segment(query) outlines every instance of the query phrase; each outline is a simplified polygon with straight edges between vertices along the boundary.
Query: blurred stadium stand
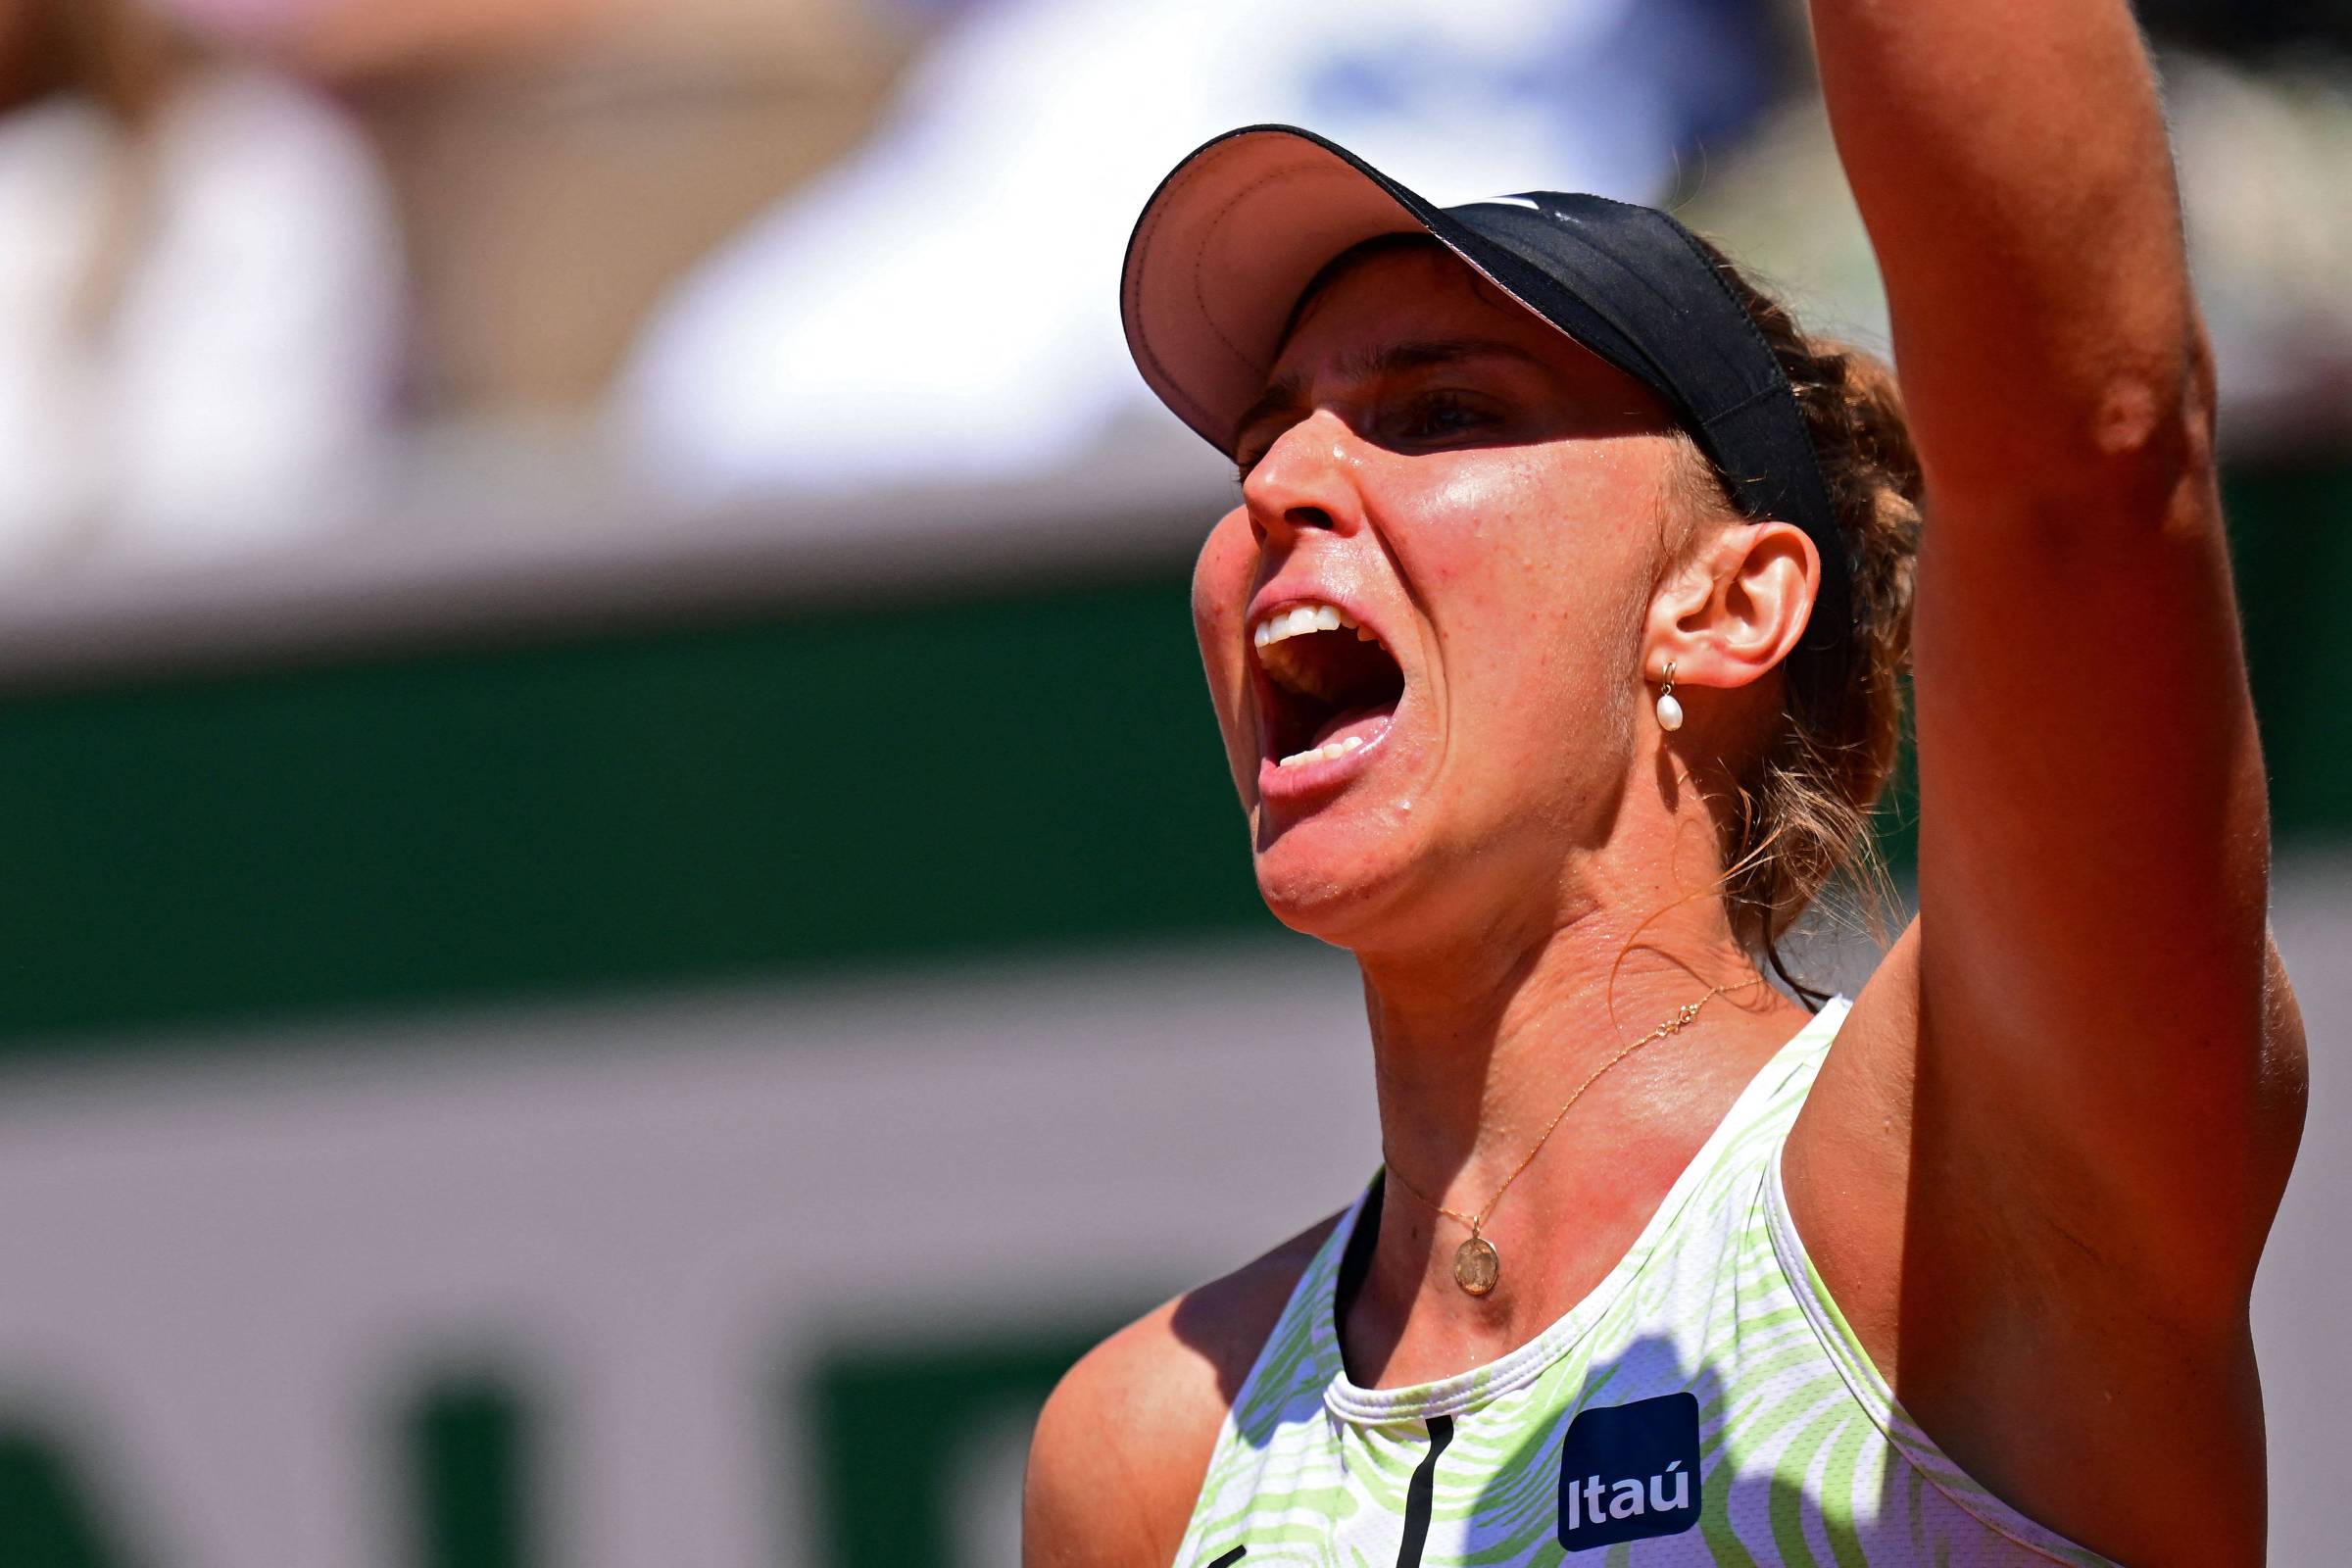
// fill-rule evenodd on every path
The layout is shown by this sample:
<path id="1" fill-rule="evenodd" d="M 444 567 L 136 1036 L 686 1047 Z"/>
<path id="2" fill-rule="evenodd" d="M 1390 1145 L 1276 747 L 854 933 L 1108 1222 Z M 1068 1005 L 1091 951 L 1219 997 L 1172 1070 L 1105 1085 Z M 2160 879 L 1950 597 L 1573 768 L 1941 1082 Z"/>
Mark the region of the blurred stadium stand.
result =
<path id="1" fill-rule="evenodd" d="M 288 466 L 265 529 L 122 504 L 119 455 L 83 457 L 71 507 L 0 516 L 26 545 L 0 579 L 0 1564 L 503 1568 L 1007 1563 L 1027 1413 L 1068 1356 L 1105 1326 L 1340 1204 L 1375 1161 L 1356 994 L 1346 961 L 1275 930 L 1255 904 L 1184 614 L 1191 549 L 1232 489 L 1215 459 L 1070 342 L 1081 393 L 1010 410 L 1047 428 L 1029 465 L 804 476 L 755 461 L 715 487 L 649 465 L 636 367 L 666 316 L 843 171 L 869 172 L 958 58 L 992 37 L 1084 38 L 1166 8 L 1061 0 L 891 6 L 843 0 L 177 0 L 165 11 L 22 0 L 0 13 L 0 212 L 8 211 L 12 136 L 66 108 L 89 158 L 139 160 L 177 82 L 246 82 L 331 146 L 359 207 L 291 207 L 392 248 L 353 264 L 391 345 L 345 467 Z M 2310 1137 L 2257 1300 L 2273 1426 L 2276 1562 L 2336 1563 L 2352 1289 L 2352 1102 L 2340 1089 L 2352 1017 L 2352 635 L 2339 607 L 2352 588 L 2352 84 L 2341 7 L 2159 4 L 2200 264 L 2228 376 L 2231 535 L 2279 837 L 2277 920 L 2319 1054 Z M 1661 92 L 1653 141 L 1592 150 L 1591 167 L 1652 182 L 1830 321 L 1868 339 L 1882 308 L 1779 9 L 1689 0 L 1643 22 L 1742 42 L 1703 91 Z M 1397 74 L 1414 12 L 1394 4 L 1378 51 L 1287 42 L 1312 71 L 1200 113 L 1355 121 L 1452 197 L 1435 143 L 1494 62 L 1433 47 L 1447 75 Z M 110 300 L 52 278 L 0 322 L 0 387 L 55 429 L 67 390 L 133 376 Z M 1066 192 L 1113 238 L 1196 130 L 1171 111 L 1119 181 Z M 139 277 L 159 184 L 131 183 L 77 264 L 102 283 Z M 201 251 L 161 297 L 204 324 L 233 296 L 270 318 L 250 263 Z M 1486 20 L 1574 15 L 1613 50 L 1667 47 L 1615 5 L 1494 4 Z M 251 413 L 298 376 L 265 358 L 180 397 Z M 1534 98 L 1575 64 L 1567 31 L 1477 111 Z M 67 356 L 7 358 L 58 306 L 92 310 Z M 755 312 L 739 350 L 781 387 L 826 386 L 824 364 L 775 363 Z M 1564 179 L 1574 124 L 1533 118 L 1531 185 Z M 840 372 L 845 415 L 888 418 L 887 379 Z M 1858 984 L 1868 944 L 1827 930 L 1819 962 Z M 46 230 L 0 244 L 0 316 L 9 277 Z M 1071 311 L 1110 318 L 1112 263 Z"/>

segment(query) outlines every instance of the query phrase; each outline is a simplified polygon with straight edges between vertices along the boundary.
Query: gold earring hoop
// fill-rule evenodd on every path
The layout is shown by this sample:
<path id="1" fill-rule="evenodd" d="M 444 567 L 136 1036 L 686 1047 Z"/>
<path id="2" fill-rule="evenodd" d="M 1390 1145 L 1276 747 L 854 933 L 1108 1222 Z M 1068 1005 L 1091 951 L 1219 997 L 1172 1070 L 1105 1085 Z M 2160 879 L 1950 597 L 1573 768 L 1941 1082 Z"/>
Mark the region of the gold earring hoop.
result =
<path id="1" fill-rule="evenodd" d="M 1669 659 L 1665 666 L 1662 690 L 1655 704 L 1656 716 L 1661 729 L 1670 732 L 1680 729 L 1684 720 L 1683 708 L 1673 694 L 1673 684 L 1676 662 Z"/>

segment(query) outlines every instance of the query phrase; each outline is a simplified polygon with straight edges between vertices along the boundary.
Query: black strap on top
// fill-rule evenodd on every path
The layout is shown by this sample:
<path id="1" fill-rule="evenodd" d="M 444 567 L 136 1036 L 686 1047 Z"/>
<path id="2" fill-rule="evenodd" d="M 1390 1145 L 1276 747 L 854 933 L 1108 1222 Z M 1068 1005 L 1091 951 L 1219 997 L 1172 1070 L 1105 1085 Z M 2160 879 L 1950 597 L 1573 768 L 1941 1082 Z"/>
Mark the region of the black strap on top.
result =
<path id="1" fill-rule="evenodd" d="M 1384 1200 L 1385 1167 L 1373 1177 L 1343 1251 L 1335 1281 L 1333 1312 L 1335 1343 L 1345 1343 L 1339 1339 L 1347 1314 L 1367 1278 L 1377 1239 Z"/>

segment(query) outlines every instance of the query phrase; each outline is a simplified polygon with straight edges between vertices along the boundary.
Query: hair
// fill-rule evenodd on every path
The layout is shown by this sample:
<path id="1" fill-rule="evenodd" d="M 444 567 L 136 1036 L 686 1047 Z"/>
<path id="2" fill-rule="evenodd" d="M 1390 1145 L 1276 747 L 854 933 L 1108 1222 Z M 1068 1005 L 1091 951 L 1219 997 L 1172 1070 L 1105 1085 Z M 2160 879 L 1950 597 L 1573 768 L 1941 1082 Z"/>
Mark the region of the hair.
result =
<path id="1" fill-rule="evenodd" d="M 1801 915 L 1835 885 L 1849 887 L 1868 930 L 1884 941 L 1892 887 L 1871 827 L 1871 815 L 1894 771 L 1904 723 L 1915 560 L 1921 525 L 1922 475 L 1892 372 L 1882 361 L 1852 346 L 1803 331 L 1788 309 L 1745 276 L 1716 246 L 1698 238 L 1699 248 L 1764 337 L 1790 383 L 1827 487 L 1849 567 L 1851 618 L 1847 676 L 1835 688 L 1810 694 L 1789 680 L 1781 720 L 1753 755 L 1727 765 L 1719 776 L 1731 808 L 1721 814 L 1723 872 L 1718 884 L 1735 940 L 1809 1006 L 1817 1009 L 1829 995 L 1792 974 L 1782 945 Z M 1673 493 L 1690 504 L 1675 508 L 1658 580 L 1690 559 L 1716 519 L 1742 516 L 1730 482 L 1688 431 L 1680 431 L 1687 462 Z M 1336 256 L 1300 292 L 1283 335 L 1287 340 L 1312 300 L 1342 272 L 1374 257 L 1405 250 L 1453 255 L 1426 231 L 1378 235 Z"/>
<path id="2" fill-rule="evenodd" d="M 1762 334 L 1789 381 L 1822 471 L 1844 549 L 1851 587 L 1850 654 L 1844 681 L 1813 694 L 1788 680 L 1782 720 L 1756 754 L 1727 775 L 1735 808 L 1726 823 L 1721 889 L 1736 939 L 1816 1009 L 1828 996 L 1791 973 L 1781 945 L 1800 916 L 1835 883 L 1850 887 L 1872 933 L 1883 940 L 1892 890 L 1870 818 L 1894 770 L 1903 732 L 1916 556 L 1921 531 L 1923 477 L 1892 372 L 1885 363 L 1849 344 L 1804 332 L 1788 307 L 1750 280 L 1717 247 L 1700 238 L 1698 246 Z M 1737 513 L 1730 482 L 1692 440 L 1685 441 L 1690 471 L 1710 486 L 1713 511 Z M 1705 538 L 1705 509 L 1686 509 L 1685 533 L 1670 553 L 1667 569 L 1685 560 Z"/>

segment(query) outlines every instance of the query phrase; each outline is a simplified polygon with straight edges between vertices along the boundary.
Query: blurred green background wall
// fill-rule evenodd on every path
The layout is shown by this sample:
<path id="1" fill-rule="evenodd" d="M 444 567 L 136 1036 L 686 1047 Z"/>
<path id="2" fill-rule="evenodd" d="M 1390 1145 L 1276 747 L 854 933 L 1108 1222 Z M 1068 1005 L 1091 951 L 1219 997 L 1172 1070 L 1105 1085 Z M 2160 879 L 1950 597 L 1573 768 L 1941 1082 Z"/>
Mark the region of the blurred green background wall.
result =
<path id="1" fill-rule="evenodd" d="M 12 892 L 0 930 L 9 983 L 0 1001 L 0 1036 L 23 1050 L 63 1039 L 379 1008 L 660 985 L 1264 929 L 1205 701 L 1186 609 L 1188 561 L 1116 577 L 501 646 L 15 694 L 0 714 L 0 870 Z M 2241 473 L 2230 485 L 2232 549 L 2279 840 L 2285 851 L 2352 836 L 2352 727 L 2341 718 L 2352 672 L 2352 469 Z M 2094 649 L 2080 671 L 2052 671 L 2052 684 L 2096 707 Z"/>

